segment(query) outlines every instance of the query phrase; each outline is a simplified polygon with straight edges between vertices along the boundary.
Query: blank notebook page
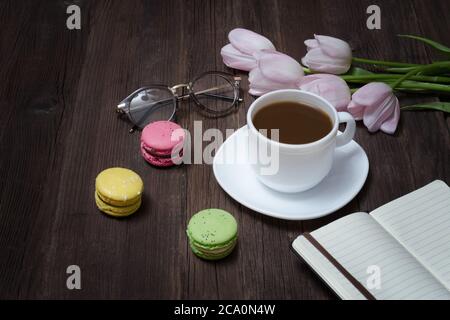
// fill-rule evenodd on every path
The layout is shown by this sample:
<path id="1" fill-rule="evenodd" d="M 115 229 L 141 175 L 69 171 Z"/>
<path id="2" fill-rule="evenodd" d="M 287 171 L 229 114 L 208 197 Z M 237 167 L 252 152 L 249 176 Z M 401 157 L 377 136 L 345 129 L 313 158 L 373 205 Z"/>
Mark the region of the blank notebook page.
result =
<path id="1" fill-rule="evenodd" d="M 409 251 L 425 266 L 450 290 L 450 189 L 443 181 L 435 181 L 430 184 L 385 205 L 373 211 L 371 215 Z"/>
<path id="2" fill-rule="evenodd" d="M 340 219 L 311 233 L 318 242 L 348 271 L 378 299 L 450 299 L 450 294 L 446 288 L 429 272 L 398 242 L 377 222 L 368 213 L 356 213 Z M 369 277 L 368 267 L 374 265 L 379 266 L 381 283 L 380 288 L 368 288 L 366 284 Z"/>

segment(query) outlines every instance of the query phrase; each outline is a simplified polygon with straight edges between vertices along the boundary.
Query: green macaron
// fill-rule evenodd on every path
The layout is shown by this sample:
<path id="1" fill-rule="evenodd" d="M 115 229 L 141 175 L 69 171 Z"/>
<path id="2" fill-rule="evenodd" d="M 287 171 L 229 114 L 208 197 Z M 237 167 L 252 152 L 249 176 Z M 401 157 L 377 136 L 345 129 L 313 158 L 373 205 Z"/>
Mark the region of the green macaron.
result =
<path id="1" fill-rule="evenodd" d="M 199 257 L 208 260 L 218 260 L 226 257 L 232 252 L 237 242 L 237 234 L 238 232 L 237 223 L 234 217 L 226 211 L 219 209 L 205 209 L 195 214 L 188 223 L 187 232 L 191 249 Z"/>

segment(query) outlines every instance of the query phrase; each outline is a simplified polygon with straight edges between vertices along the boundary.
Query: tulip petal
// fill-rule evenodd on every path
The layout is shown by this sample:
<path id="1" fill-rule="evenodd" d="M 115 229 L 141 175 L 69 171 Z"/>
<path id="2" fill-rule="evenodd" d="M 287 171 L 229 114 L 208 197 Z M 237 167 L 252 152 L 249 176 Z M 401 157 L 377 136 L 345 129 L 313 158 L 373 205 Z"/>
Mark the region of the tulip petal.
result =
<path id="1" fill-rule="evenodd" d="M 315 35 L 315 38 L 324 52 L 330 57 L 341 58 L 346 60 L 351 59 L 352 55 L 352 51 L 348 43 L 340 39 L 328 36 L 319 35 Z"/>
<path id="2" fill-rule="evenodd" d="M 251 55 L 246 54 L 241 52 L 235 48 L 230 44 L 228 44 L 221 49 L 221 55 L 223 59 L 224 64 L 228 67 L 245 71 L 249 71 L 257 66 L 256 59 Z"/>
<path id="3" fill-rule="evenodd" d="M 270 88 L 260 87 L 256 85 L 257 86 L 251 86 L 251 85 L 248 87 L 254 91 L 257 91 L 265 93 L 271 92 L 276 90 L 293 89 L 299 89 L 293 84 L 291 85 L 286 85 L 285 87 L 281 88 L 276 88 L 272 87 Z M 254 94 L 252 95 L 256 95 L 258 94 Z"/>
<path id="4" fill-rule="evenodd" d="M 249 93 L 252 95 L 259 96 L 264 94 L 270 92 L 277 90 L 286 89 L 298 89 L 294 84 L 288 85 L 284 84 L 284 86 L 282 87 L 277 87 L 273 86 L 269 87 L 262 87 L 257 84 L 254 84 L 250 83 L 249 86 Z"/>
<path id="5" fill-rule="evenodd" d="M 394 134 L 397 128 L 399 122 L 400 116 L 400 107 L 398 99 L 397 98 L 394 108 L 394 112 L 389 119 L 388 119 L 381 125 L 380 130 L 388 134 Z"/>
<path id="6" fill-rule="evenodd" d="M 356 121 L 361 120 L 363 119 L 364 111 L 365 107 L 362 105 L 360 105 L 353 101 L 351 101 L 348 106 L 347 109 L 348 112 L 353 116 Z"/>
<path id="7" fill-rule="evenodd" d="M 365 126 L 367 127 L 370 132 L 375 132 L 379 130 L 381 126 L 394 112 L 393 105 L 395 102 L 396 97 L 393 94 L 384 100 L 380 105 L 372 106 L 367 106 L 364 111 L 363 121 Z"/>
<path id="8" fill-rule="evenodd" d="M 316 94 L 324 98 L 328 101 L 339 111 L 345 111 L 351 100 L 351 95 L 350 90 L 347 84 L 343 79 L 339 77 L 334 75 L 324 74 L 316 74 L 303 77 L 299 84 L 299 89 L 307 91 Z"/>
<path id="9" fill-rule="evenodd" d="M 268 88 L 264 87 L 260 87 L 257 85 L 249 85 L 249 92 L 261 92 L 259 93 L 261 94 L 251 93 L 250 94 L 258 96 L 263 94 L 277 90 L 290 89 L 299 89 L 293 84 L 289 85 L 287 85 L 281 88 L 272 87 Z"/>
<path id="10" fill-rule="evenodd" d="M 306 55 L 305 57 L 301 58 L 301 62 L 303 66 L 308 67 L 310 67 L 309 64 L 308 60 L 306 59 Z"/>
<path id="11" fill-rule="evenodd" d="M 266 89 L 254 88 L 251 86 L 249 86 L 249 91 L 248 91 L 250 95 L 256 96 L 260 96 L 265 94 L 271 91 L 270 89 Z"/>
<path id="12" fill-rule="evenodd" d="M 352 61 L 352 51 L 348 43 L 342 40 L 328 36 L 314 35 L 314 39 L 309 39 L 304 42 L 307 47 L 307 53 L 302 60 L 302 64 L 309 67 L 314 72 L 337 74 L 341 74 L 345 73 L 350 69 Z"/>
<path id="13" fill-rule="evenodd" d="M 259 68 L 256 68 L 251 70 L 249 74 L 249 78 L 248 78 L 250 83 L 253 87 L 264 88 L 274 90 L 281 89 L 285 89 L 295 87 L 295 83 L 282 83 L 274 81 L 264 76 Z"/>
<path id="14" fill-rule="evenodd" d="M 392 134 L 395 132 L 400 118 L 400 110 L 398 98 L 394 94 L 389 86 L 383 83 L 369 83 L 361 88 L 355 93 L 353 95 L 352 100 L 348 107 L 348 110 L 358 121 L 362 116 L 364 124 L 371 133 L 381 129 L 384 133 Z"/>
<path id="15" fill-rule="evenodd" d="M 368 128 L 370 132 L 374 132 L 379 130 L 385 121 L 386 122 L 395 112 L 395 106 L 398 105 L 398 101 L 397 97 L 393 94 L 392 94 L 384 100 L 380 105 L 368 106 L 364 111 L 364 115 L 363 119 L 364 121 L 364 125 Z"/>
<path id="16" fill-rule="evenodd" d="M 263 50 L 256 54 L 258 58 L 258 66 L 262 75 L 266 78 L 274 82 L 290 84 L 294 83 L 298 83 L 304 75 L 303 69 L 299 63 L 294 59 L 289 56 L 279 52 Z"/>
<path id="17" fill-rule="evenodd" d="M 297 88 L 296 83 L 281 83 L 273 81 L 265 77 L 261 72 L 259 68 L 255 68 L 250 71 L 249 76 L 249 93 L 258 96 L 275 90 L 284 89 L 293 89 Z"/>
<path id="18" fill-rule="evenodd" d="M 279 53 L 275 50 L 269 49 L 265 49 L 263 50 L 257 51 L 253 53 L 253 57 L 258 61 L 265 55 L 267 55 L 269 53 Z"/>
<path id="19" fill-rule="evenodd" d="M 237 28 L 232 30 L 231 30 L 228 36 L 230 42 L 235 48 L 243 53 L 252 54 L 257 51 L 265 49 L 271 49 L 276 50 L 273 44 L 270 40 L 263 36 L 259 34 L 249 30 L 241 28 Z"/>
<path id="20" fill-rule="evenodd" d="M 368 84 L 367 84 L 362 87 L 355 92 L 352 97 L 353 101 L 360 105 L 372 106 L 376 106 L 381 104 L 384 100 L 392 94 L 392 88 L 386 84 L 377 82 L 373 82 Z"/>
<path id="21" fill-rule="evenodd" d="M 335 77 L 334 75 L 326 74 L 310 74 L 312 75 L 308 75 L 302 78 L 300 82 L 301 85 L 305 85 L 313 82 L 319 80 L 324 80 L 326 79 Z"/>
<path id="22" fill-rule="evenodd" d="M 331 58 L 320 48 L 314 48 L 307 52 L 306 56 L 302 59 L 302 63 L 309 68 L 315 72 L 327 73 L 336 74 L 343 74 L 347 72 L 350 68 L 352 62 L 344 61 L 343 59 Z"/>
<path id="23" fill-rule="evenodd" d="M 312 49 L 317 48 L 319 45 L 318 41 L 314 39 L 309 39 L 305 41 L 304 42 L 304 43 L 307 47 L 307 51 L 311 50 Z"/>

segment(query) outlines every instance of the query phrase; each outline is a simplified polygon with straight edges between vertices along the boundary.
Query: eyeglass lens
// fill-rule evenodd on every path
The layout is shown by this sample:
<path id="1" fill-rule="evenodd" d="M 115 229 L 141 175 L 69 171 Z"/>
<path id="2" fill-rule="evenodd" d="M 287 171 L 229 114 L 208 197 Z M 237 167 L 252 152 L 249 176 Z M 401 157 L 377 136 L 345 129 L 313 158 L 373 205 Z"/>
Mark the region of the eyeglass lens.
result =
<path id="1" fill-rule="evenodd" d="M 233 83 L 228 78 L 218 74 L 205 74 L 193 82 L 191 88 L 194 98 L 201 108 L 212 116 L 218 116 L 226 114 L 232 110 L 237 98 L 237 93 Z"/>
<path id="2" fill-rule="evenodd" d="M 137 126 L 141 128 L 152 122 L 164 120 L 172 120 L 175 112 L 176 104 L 176 99 L 168 88 L 150 88 L 140 92 L 130 101 L 129 108 L 129 116 L 131 121 Z"/>

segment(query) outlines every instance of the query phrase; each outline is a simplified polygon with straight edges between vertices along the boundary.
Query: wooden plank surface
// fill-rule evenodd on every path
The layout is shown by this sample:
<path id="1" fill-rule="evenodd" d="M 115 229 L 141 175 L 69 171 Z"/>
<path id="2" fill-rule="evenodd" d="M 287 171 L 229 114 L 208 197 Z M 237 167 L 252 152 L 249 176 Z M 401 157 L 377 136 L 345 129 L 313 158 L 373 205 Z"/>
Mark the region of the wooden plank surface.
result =
<path id="1" fill-rule="evenodd" d="M 179 84 L 206 70 L 227 70 L 220 59 L 220 49 L 227 41 L 227 34 L 233 27 L 245 27 L 268 36 L 279 50 L 299 59 L 305 54 L 303 41 L 316 33 L 336 36 L 350 41 L 356 56 L 427 63 L 438 56 L 428 48 L 409 40 L 399 40 L 395 35 L 401 33 L 420 34 L 450 45 L 449 22 L 444 13 L 450 12 L 450 1 L 376 1 L 382 10 L 382 30 L 371 31 L 366 28 L 366 8 L 373 2 L 320 0 L 286 1 L 279 0 L 257 1 L 73 1 L 82 9 L 82 30 L 70 32 L 65 26 L 67 1 L 22 1 L 0 2 L 1 31 L 0 36 L 0 108 L 0 298 L 35 298 L 173 299 L 177 298 L 194 299 L 334 299 L 333 295 L 290 250 L 290 242 L 303 231 L 314 229 L 354 211 L 368 211 L 438 178 L 450 183 L 450 120 L 441 112 L 403 112 L 398 132 L 393 137 L 381 133 L 371 134 L 360 124 L 355 138 L 367 152 L 371 166 L 368 180 L 360 194 L 344 208 L 322 219 L 302 222 L 283 221 L 260 215 L 233 201 L 216 183 L 210 165 L 193 165 L 161 170 L 148 166 L 139 155 L 139 134 L 128 134 L 129 123 L 116 118 L 113 107 L 132 90 L 148 83 Z M 231 256 L 220 262 L 204 262 L 191 254 L 185 235 L 186 222 L 197 211 L 210 207 L 220 207 L 233 213 L 239 222 L 239 245 Z M 133 169 L 143 177 L 145 185 L 144 207 L 136 215 L 125 220 L 111 219 L 99 213 L 93 200 L 94 180 L 99 171 L 112 166 L 123 166 Z M 194 104 L 187 102 L 179 106 L 178 123 L 193 131 L 194 121 L 201 120 L 204 128 L 239 128 L 245 124 L 245 113 L 254 98 L 244 93 L 245 102 L 237 113 L 218 119 L 207 119 L 197 112 Z M 82 272 L 82 290 L 66 290 L 66 267 L 73 264 L 80 265 Z M 409 97 L 401 103 L 410 103 L 423 98 Z M 243 90 L 249 89 L 244 73 Z"/>

